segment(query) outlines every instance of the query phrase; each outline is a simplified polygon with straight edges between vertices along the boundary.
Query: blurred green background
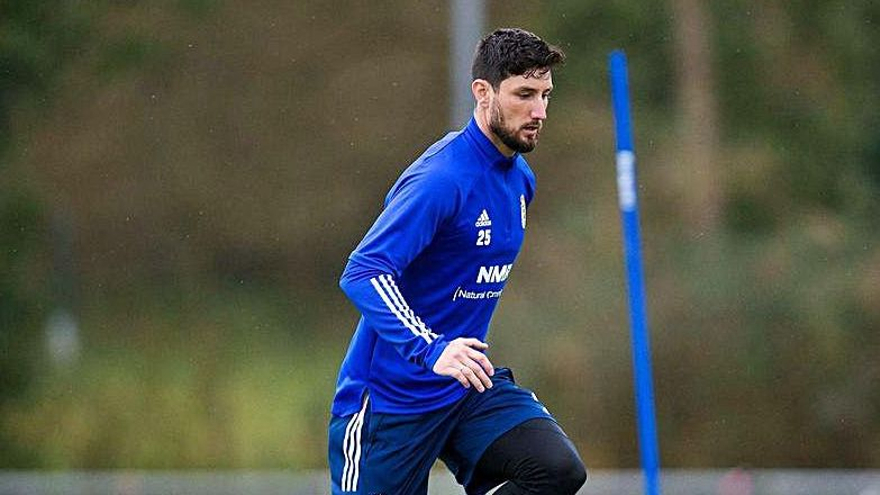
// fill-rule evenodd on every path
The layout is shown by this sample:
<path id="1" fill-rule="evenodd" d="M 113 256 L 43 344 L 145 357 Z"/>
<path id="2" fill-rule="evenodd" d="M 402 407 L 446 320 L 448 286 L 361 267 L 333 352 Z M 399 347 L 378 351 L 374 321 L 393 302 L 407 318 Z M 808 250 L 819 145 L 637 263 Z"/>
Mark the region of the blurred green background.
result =
<path id="1" fill-rule="evenodd" d="M 325 467 L 325 431 L 336 373 L 358 315 L 336 286 L 347 256 L 367 229 L 396 175 L 448 129 L 448 6 L 447 2 L 222 0 L 6 0 L 0 3 L 0 469 L 198 468 L 309 469 Z M 493 362 L 511 366 L 561 420 L 591 468 L 621 468 L 638 466 L 628 325 L 613 161 L 614 141 L 605 67 L 608 51 L 623 47 L 629 55 L 662 462 L 669 467 L 880 467 L 880 3 L 864 0 L 723 0 L 499 2 L 488 1 L 488 27 L 524 26 L 566 50 L 569 63 L 555 74 L 556 88 L 541 146 L 528 158 L 539 179 L 527 239 L 490 332 Z"/>

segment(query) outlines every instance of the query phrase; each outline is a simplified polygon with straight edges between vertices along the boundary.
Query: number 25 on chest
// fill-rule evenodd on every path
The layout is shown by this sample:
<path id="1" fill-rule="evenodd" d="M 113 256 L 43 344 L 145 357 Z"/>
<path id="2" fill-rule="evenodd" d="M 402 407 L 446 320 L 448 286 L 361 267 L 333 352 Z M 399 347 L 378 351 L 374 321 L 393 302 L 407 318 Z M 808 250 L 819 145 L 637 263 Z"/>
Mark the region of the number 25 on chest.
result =
<path id="1" fill-rule="evenodd" d="M 491 229 L 481 229 L 477 231 L 477 235 L 476 246 L 486 246 L 490 245 L 491 241 Z"/>

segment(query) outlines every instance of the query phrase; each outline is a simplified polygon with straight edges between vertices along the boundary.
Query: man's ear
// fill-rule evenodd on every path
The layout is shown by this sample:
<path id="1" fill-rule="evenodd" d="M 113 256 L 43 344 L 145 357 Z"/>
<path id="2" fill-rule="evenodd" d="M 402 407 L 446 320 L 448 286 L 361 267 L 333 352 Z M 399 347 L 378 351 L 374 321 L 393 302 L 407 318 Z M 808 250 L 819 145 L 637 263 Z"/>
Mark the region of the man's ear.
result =
<path id="1" fill-rule="evenodd" d="M 488 108 L 490 103 L 490 97 L 493 91 L 490 83 L 483 79 L 477 79 L 472 82 L 472 87 L 471 87 L 475 102 L 478 108 Z"/>

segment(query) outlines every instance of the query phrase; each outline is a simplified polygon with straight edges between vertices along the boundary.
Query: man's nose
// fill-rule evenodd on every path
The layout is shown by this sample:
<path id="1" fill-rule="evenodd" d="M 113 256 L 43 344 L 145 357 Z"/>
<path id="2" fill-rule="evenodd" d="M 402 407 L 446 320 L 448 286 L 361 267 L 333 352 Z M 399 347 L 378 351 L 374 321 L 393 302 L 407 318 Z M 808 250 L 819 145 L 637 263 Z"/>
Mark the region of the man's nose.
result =
<path id="1" fill-rule="evenodd" d="M 532 108 L 530 116 L 533 120 L 545 120 L 547 117 L 547 103 L 542 99 L 537 102 Z"/>

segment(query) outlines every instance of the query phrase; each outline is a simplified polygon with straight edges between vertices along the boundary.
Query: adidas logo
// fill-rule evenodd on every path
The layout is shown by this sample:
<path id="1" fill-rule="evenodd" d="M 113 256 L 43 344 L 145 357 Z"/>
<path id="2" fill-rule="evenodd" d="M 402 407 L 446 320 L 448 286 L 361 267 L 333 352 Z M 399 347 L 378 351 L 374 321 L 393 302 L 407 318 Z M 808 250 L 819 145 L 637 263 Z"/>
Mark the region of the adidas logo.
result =
<path id="1" fill-rule="evenodd" d="M 478 218 L 475 223 L 475 227 L 481 228 L 484 227 L 489 227 L 492 223 L 486 210 L 483 208 L 482 212 Z"/>

